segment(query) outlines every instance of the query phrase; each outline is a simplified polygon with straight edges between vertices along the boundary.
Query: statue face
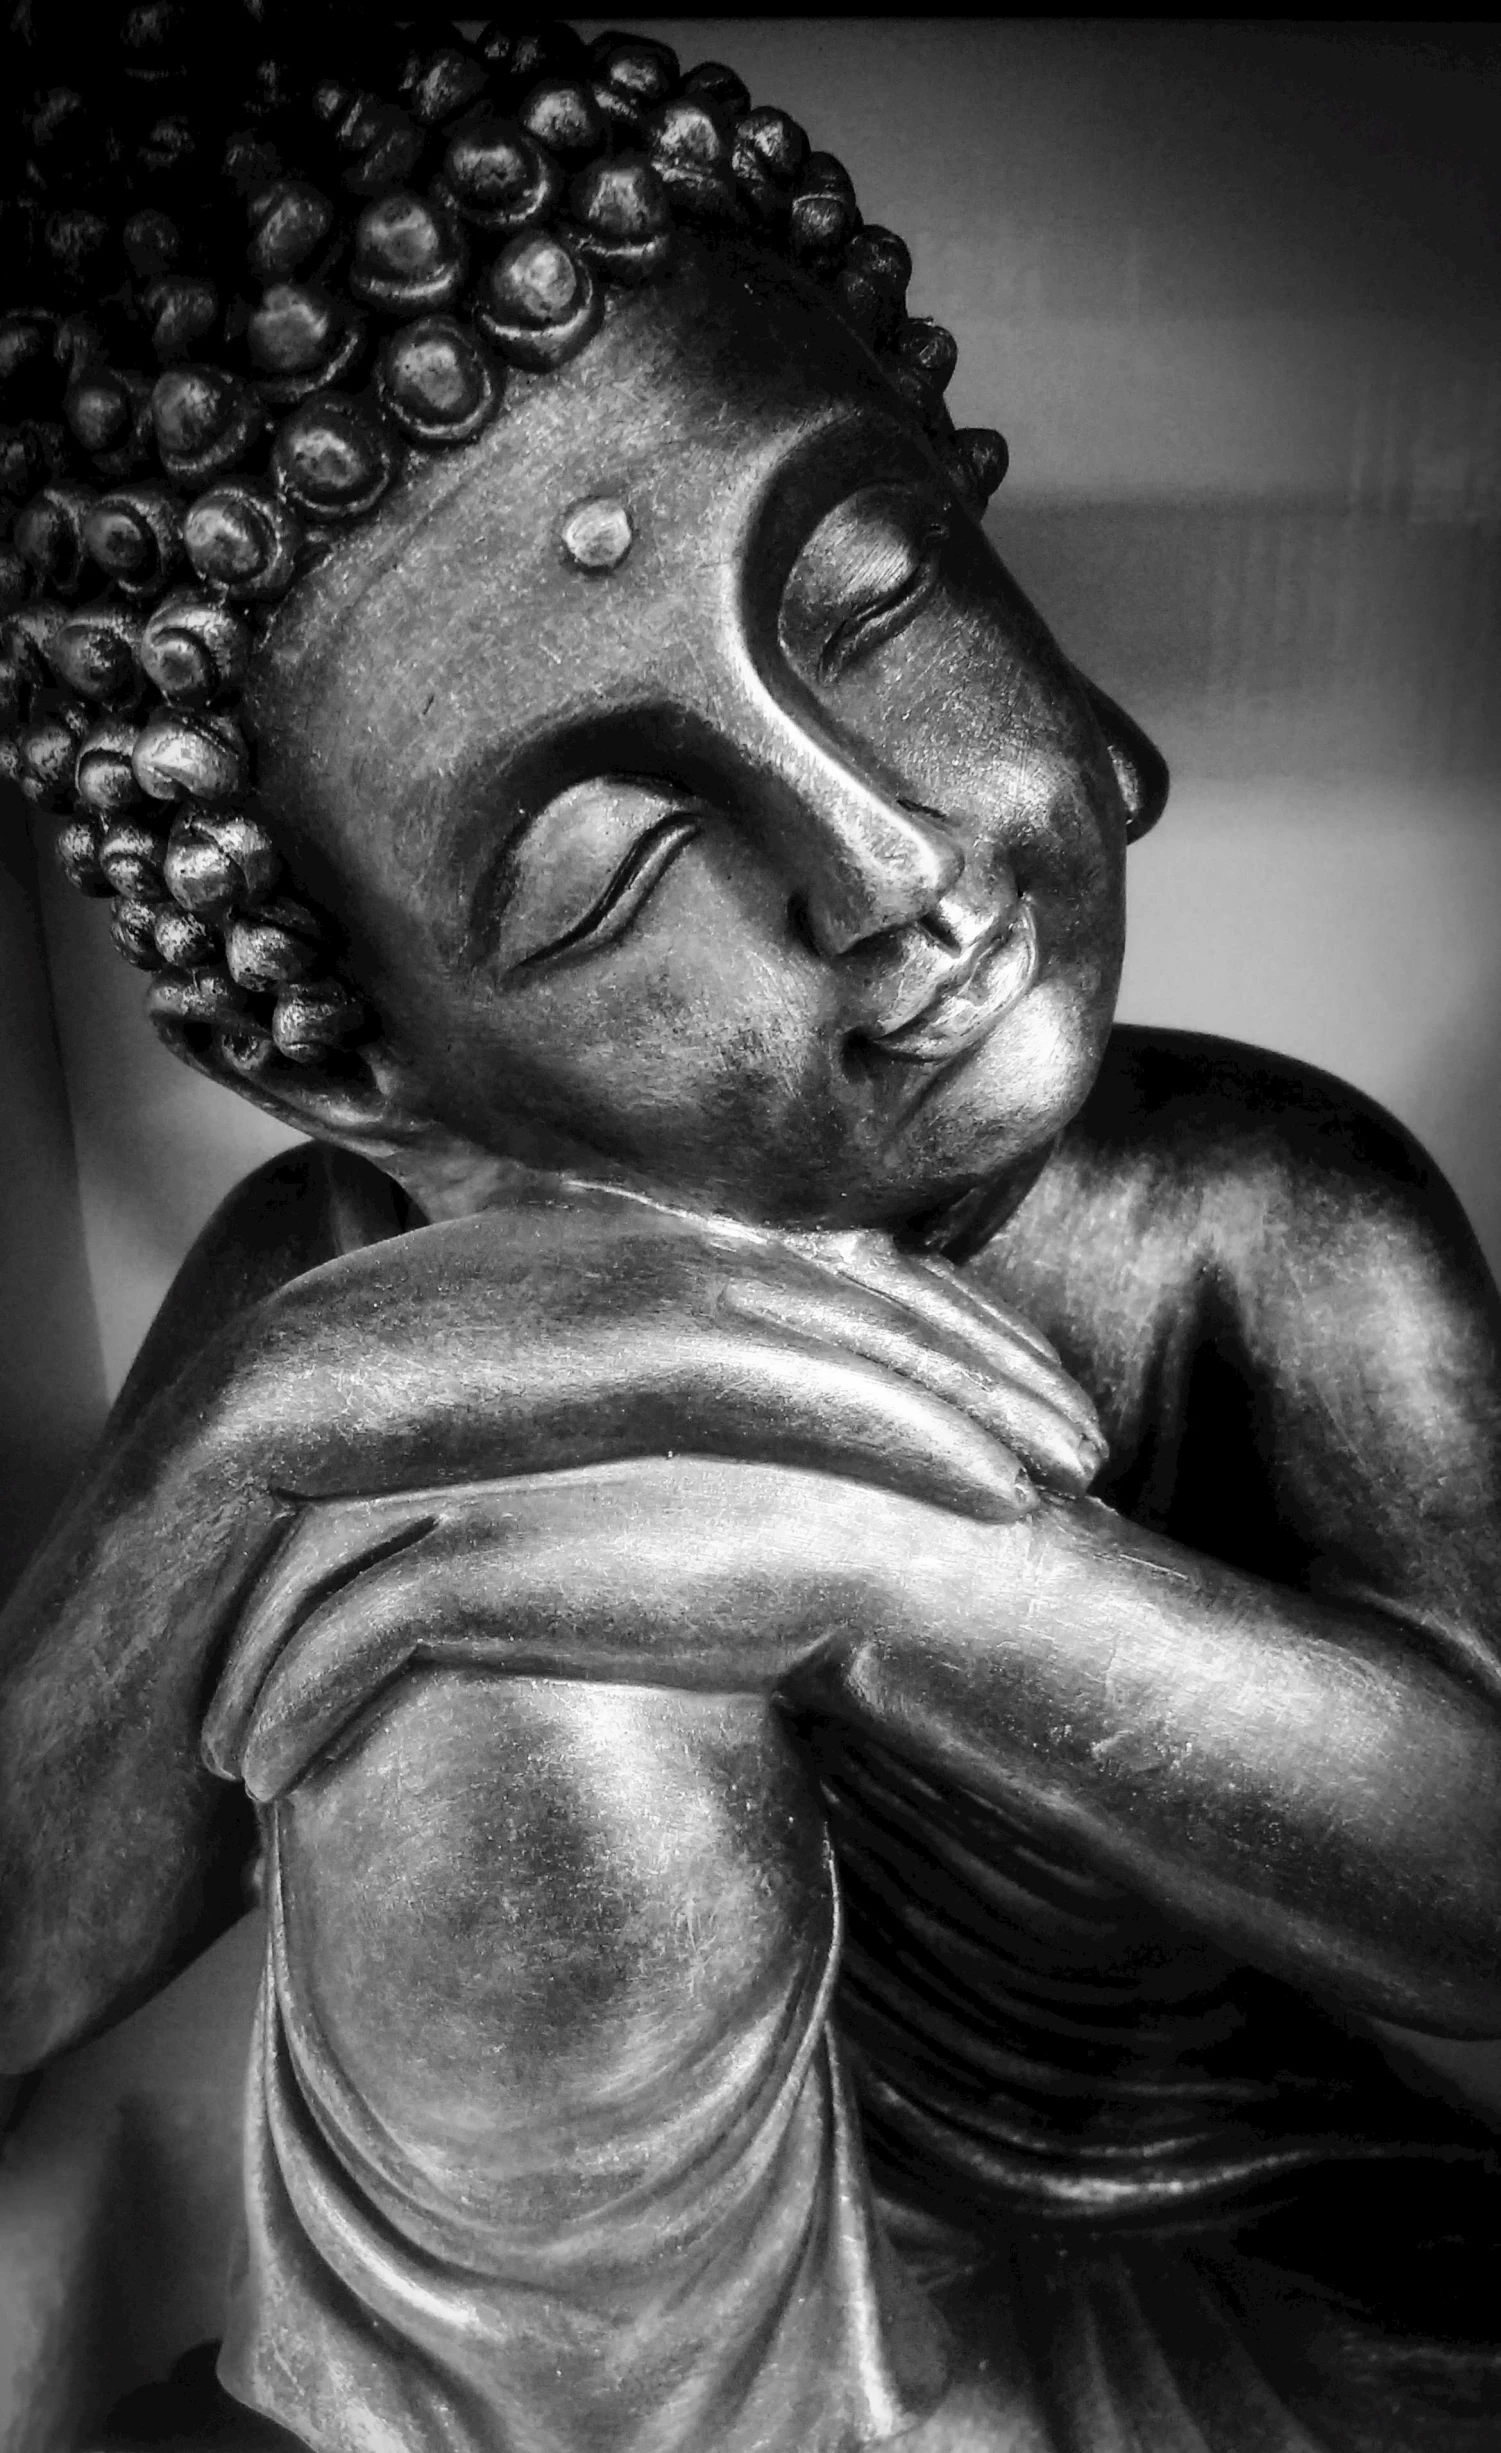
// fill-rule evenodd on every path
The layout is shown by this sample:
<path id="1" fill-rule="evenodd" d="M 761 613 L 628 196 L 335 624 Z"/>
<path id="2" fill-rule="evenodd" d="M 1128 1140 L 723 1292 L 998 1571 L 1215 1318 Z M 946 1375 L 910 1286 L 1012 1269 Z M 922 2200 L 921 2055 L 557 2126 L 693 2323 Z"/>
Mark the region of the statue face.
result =
<path id="1" fill-rule="evenodd" d="M 752 250 L 696 247 L 665 285 L 616 296 L 602 333 L 561 373 L 513 379 L 505 413 L 477 446 L 423 471 L 290 598 L 263 655 L 253 705 L 265 802 L 303 877 L 348 928 L 353 969 L 437 1115 L 485 1150 L 631 1177 L 675 1198 L 788 1224 L 894 1221 L 940 1207 L 985 1176 L 1029 1170 L 1088 1089 L 1112 1015 L 1122 949 L 1125 812 L 1111 759 L 1083 688 L 946 482 L 900 400 L 811 288 Z"/>

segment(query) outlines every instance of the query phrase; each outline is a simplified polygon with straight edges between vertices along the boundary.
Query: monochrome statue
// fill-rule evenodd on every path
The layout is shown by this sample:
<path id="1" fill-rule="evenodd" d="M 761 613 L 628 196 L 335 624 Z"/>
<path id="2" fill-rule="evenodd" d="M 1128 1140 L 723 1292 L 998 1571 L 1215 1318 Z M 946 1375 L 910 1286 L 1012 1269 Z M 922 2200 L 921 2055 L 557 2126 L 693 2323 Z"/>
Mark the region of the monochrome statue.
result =
<path id="1" fill-rule="evenodd" d="M 1501 2031 L 1501 1394 L 1495 1298 L 1457 1204 L 1418 1149 L 1358 1095 L 1281 1057 L 1113 1023 L 1127 845 L 1160 815 L 1166 772 L 1135 724 L 1066 662 L 980 525 L 1006 449 L 945 412 L 954 341 L 909 309 L 906 246 L 864 220 L 844 168 L 733 74 L 625 36 L 388 27 L 375 10 L 136 7 L 82 60 L 68 11 L 23 21 L 25 153 L 5 256 L 1 760 L 146 981 L 153 1021 L 183 1059 L 310 1138 L 239 1185 L 184 1266 L 78 1488 L 7 1608 L 0 1652 L 0 2067 L 29 2073 L 146 2000 L 261 1895 L 268 1943 L 247 2091 L 243 2249 L 224 2301 L 222 2389 L 314 2453 L 1097 2453 L 1470 2453 L 1501 2444 L 1496 2154 L 1481 2121 L 1406 2083 L 1371 2022 L 1463 2038 Z"/>

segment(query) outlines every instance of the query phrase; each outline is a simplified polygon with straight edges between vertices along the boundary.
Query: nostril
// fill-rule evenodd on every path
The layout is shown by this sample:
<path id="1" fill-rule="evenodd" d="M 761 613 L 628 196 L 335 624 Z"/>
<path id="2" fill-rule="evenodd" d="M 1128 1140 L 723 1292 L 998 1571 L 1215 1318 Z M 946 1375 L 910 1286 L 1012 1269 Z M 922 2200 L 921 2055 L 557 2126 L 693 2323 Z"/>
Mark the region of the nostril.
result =
<path id="1" fill-rule="evenodd" d="M 815 932 L 805 895 L 794 893 L 789 899 L 787 910 L 788 928 L 793 941 L 817 958 L 822 959 L 822 951 Z"/>
<path id="2" fill-rule="evenodd" d="M 896 795 L 896 804 L 910 814 L 940 826 L 948 826 L 951 822 L 944 813 L 907 796 Z"/>
<path id="3" fill-rule="evenodd" d="M 940 903 L 922 914 L 918 922 L 920 930 L 946 952 L 957 952 L 963 949 L 964 939 Z"/>

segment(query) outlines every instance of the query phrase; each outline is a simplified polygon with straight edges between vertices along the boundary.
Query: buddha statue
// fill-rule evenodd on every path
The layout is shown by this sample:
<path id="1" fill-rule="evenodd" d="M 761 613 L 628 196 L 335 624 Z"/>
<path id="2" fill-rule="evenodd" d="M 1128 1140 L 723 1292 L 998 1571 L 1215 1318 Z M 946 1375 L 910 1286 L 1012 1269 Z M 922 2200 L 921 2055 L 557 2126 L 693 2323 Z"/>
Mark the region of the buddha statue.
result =
<path id="1" fill-rule="evenodd" d="M 77 1489 L 6 1610 L 0 1647 L 0 2068 L 29 2073 L 145 2001 L 261 1896 L 268 1939 L 245 2097 L 242 2248 L 225 2296 L 213 2438 L 353 2453 L 1200 2453 L 1471 2453 L 1501 2445 L 1494 2146 L 1479 2119 L 1408 2084 L 1377 2023 L 1465 2038 L 1501 2031 L 1501 1389 L 1494 1295 L 1456 1202 L 1418 1149 L 1360 1096 L 1283 1058 L 1175 1034 L 1114 1029 L 1127 845 L 1160 815 L 1166 771 L 1134 723 L 1067 663 L 980 524 L 1006 450 L 945 413 L 953 341 L 907 310 L 908 254 L 788 115 L 647 40 L 509 28 L 389 30 L 358 7 L 132 8 L 82 69 L 65 16 L 25 29 L 26 153 L 4 326 L 3 762 L 133 963 L 173 1050 L 308 1138 L 238 1187 L 186 1263 Z"/>

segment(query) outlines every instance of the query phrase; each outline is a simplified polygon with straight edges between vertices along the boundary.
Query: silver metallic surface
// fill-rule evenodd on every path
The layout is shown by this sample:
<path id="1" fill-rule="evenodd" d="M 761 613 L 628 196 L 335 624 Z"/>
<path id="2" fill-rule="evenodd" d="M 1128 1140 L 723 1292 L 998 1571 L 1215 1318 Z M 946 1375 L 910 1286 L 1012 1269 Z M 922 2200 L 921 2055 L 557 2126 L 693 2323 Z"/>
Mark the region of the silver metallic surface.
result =
<path id="1" fill-rule="evenodd" d="M 250 676 L 261 805 L 290 864 L 336 919 L 382 1035 L 358 1058 L 237 1069 L 222 1040 L 183 1030 L 183 1053 L 325 1146 L 240 1188 L 181 1277 L 90 1472 L 5 1614 L 0 1662 L 0 2067 L 25 2072 L 124 2014 L 225 1926 L 259 1847 L 271 1934 L 247 2103 L 246 2238 L 220 2371 L 230 2392 L 320 2453 L 841 2453 L 898 2436 L 919 2453 L 1387 2453 L 1501 2443 L 1493 2153 L 1463 2115 L 1411 2099 L 1360 2034 L 1372 2018 L 1473 2037 L 1501 2029 L 1501 1370 L 1495 1297 L 1448 1191 L 1381 1115 L 1290 1062 L 1167 1034 L 1114 1032 L 1127 842 L 1160 812 L 1166 778 L 1132 723 L 1076 674 L 1006 573 L 895 386 L 807 278 L 739 237 L 686 234 L 667 280 L 613 293 L 586 349 L 509 387 L 505 415 L 451 461 L 421 465 L 284 600 Z M 1399 2171 L 1415 2208 L 1405 2271 L 1377 2237 Z"/>

